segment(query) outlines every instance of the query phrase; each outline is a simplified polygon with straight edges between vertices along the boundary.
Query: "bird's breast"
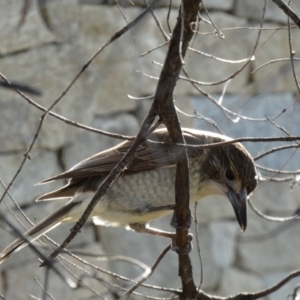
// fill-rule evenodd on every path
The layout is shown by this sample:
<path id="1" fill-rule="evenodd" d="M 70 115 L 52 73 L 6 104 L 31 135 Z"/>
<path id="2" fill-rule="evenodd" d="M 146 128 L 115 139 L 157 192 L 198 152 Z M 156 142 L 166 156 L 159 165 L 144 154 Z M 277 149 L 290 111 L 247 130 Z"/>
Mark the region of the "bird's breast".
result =
<path id="1" fill-rule="evenodd" d="M 170 205 L 175 204 L 175 178 L 176 172 L 175 167 L 170 167 L 132 174 L 118 178 L 111 187 L 101 201 L 100 206 L 105 207 L 106 210 L 125 212 L 137 215 L 141 215 L 149 213 L 154 216 L 153 209 L 157 209 L 159 211 L 159 208 Z M 194 164 L 190 164 L 190 195 L 194 202 L 197 200 L 199 180 L 199 172 Z M 157 215 L 163 214 L 162 212 L 158 212 Z"/>

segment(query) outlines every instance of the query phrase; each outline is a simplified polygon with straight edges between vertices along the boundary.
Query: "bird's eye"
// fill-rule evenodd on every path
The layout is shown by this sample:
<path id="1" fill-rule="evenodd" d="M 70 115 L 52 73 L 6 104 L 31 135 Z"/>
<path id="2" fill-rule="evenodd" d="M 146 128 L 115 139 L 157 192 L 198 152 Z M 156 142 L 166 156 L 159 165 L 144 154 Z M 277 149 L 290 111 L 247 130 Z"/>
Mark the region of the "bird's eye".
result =
<path id="1" fill-rule="evenodd" d="M 234 173 L 233 173 L 231 169 L 227 169 L 226 174 L 225 174 L 227 179 L 231 181 L 235 179 Z"/>

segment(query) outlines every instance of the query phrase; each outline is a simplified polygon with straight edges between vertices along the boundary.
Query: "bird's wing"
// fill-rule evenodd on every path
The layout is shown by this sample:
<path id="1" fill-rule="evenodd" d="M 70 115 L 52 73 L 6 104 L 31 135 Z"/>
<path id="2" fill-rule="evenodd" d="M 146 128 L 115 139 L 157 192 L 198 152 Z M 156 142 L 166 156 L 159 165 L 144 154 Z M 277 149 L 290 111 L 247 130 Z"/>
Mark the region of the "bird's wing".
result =
<path id="1" fill-rule="evenodd" d="M 59 179 L 70 179 L 68 184 L 59 189 L 43 195 L 39 197 L 36 201 L 44 201 L 67 198 L 71 198 L 81 189 L 92 191 L 95 190 L 100 183 L 124 156 L 132 145 L 132 141 L 126 141 L 114 147 L 96 154 L 77 164 L 70 170 L 47 179 L 39 184 L 47 183 Z M 152 170 L 160 168 L 167 168 L 175 166 L 175 157 L 171 141 L 168 133 L 166 129 L 159 129 L 150 134 L 145 141 L 141 144 L 135 154 L 133 161 L 123 172 L 122 176 L 126 176 L 135 173 Z M 183 128 L 183 135 L 187 144 L 197 145 L 211 143 L 222 140 L 222 136 L 203 131 Z M 190 160 L 194 157 L 200 159 L 203 149 L 191 148 L 187 148 L 188 155 Z"/>
<path id="2" fill-rule="evenodd" d="M 140 145 L 135 155 L 135 157 L 131 165 L 125 170 L 124 175 L 132 173 L 145 171 L 160 168 L 171 167 L 175 165 L 175 158 L 170 138 L 166 129 L 160 129 L 149 135 L 147 140 Z M 72 178 L 73 181 L 77 179 L 96 176 L 100 176 L 108 174 L 123 157 L 132 145 L 132 141 L 126 141 L 114 147 L 94 155 L 79 163 L 68 171 L 42 181 L 41 183 L 46 183 L 54 180 L 68 178 Z M 193 131 L 184 129 L 183 132 L 187 144 L 200 144 L 205 143 L 205 136 L 201 137 L 200 131 Z M 191 158 L 195 152 L 200 150 L 195 149 L 188 149 L 189 155 Z"/>

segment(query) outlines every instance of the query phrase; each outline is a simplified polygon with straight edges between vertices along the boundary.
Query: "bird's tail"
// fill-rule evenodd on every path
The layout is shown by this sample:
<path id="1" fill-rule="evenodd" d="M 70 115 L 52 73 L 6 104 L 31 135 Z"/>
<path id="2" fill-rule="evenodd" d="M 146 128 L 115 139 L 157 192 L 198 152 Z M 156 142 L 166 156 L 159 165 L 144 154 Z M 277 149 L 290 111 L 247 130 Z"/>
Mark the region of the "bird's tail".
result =
<path id="1" fill-rule="evenodd" d="M 50 215 L 45 218 L 39 222 L 23 234 L 27 238 L 27 242 L 24 238 L 18 238 L 0 253 L 0 264 L 4 262 L 11 254 L 20 250 L 24 247 L 28 245 L 28 239 L 31 243 L 42 235 L 51 230 L 62 223 L 62 222 L 67 221 L 68 216 L 71 210 L 73 210 L 76 206 L 80 205 L 82 201 L 74 201 L 74 199 L 58 209 Z M 73 219 L 69 221 L 74 221 Z"/>

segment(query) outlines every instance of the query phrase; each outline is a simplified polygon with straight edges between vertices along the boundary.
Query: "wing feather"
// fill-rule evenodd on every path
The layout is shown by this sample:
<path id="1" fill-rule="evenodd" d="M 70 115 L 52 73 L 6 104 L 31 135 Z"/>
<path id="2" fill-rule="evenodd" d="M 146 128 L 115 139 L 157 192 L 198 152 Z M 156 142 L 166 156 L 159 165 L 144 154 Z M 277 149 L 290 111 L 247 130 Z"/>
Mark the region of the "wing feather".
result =
<path id="1" fill-rule="evenodd" d="M 62 198 L 67 197 L 82 185 L 87 179 L 94 177 L 102 178 L 108 174 L 125 155 L 132 145 L 132 141 L 125 141 L 114 147 L 96 154 L 82 161 L 69 170 L 40 182 L 39 185 L 60 179 L 70 179 L 69 183 L 62 188 L 42 196 L 37 200 L 39 201 L 51 198 Z M 133 162 L 124 172 L 123 176 L 139 172 L 147 171 L 160 168 L 167 168 L 175 166 L 175 157 L 169 135 L 166 129 L 158 129 L 147 137 L 147 140 L 141 144 L 136 153 Z M 196 145 L 214 142 L 222 140 L 226 137 L 208 132 L 183 128 L 183 132 L 186 143 Z M 188 155 L 190 159 L 197 155 L 199 158 L 199 152 L 204 150 L 188 148 Z"/>
<path id="2" fill-rule="evenodd" d="M 166 129 L 160 129 L 152 133 L 145 142 L 141 144 L 136 153 L 133 162 L 125 171 L 124 175 L 134 172 L 140 172 L 160 168 L 171 167 L 175 165 L 175 157 L 172 148 L 172 144 Z M 123 157 L 132 145 L 132 141 L 126 141 L 114 147 L 96 154 L 80 162 L 68 171 L 52 177 L 40 182 L 40 184 L 46 183 L 55 180 L 69 178 L 79 178 L 107 175 Z M 192 144 L 197 145 L 207 143 L 207 137 L 206 133 L 198 130 L 187 129 L 183 129 L 184 136 L 187 144 Z M 201 150 L 194 149 L 188 149 L 189 158 Z M 165 144 L 155 143 L 151 142 L 162 142 Z M 216 135 L 217 139 L 220 135 Z"/>

